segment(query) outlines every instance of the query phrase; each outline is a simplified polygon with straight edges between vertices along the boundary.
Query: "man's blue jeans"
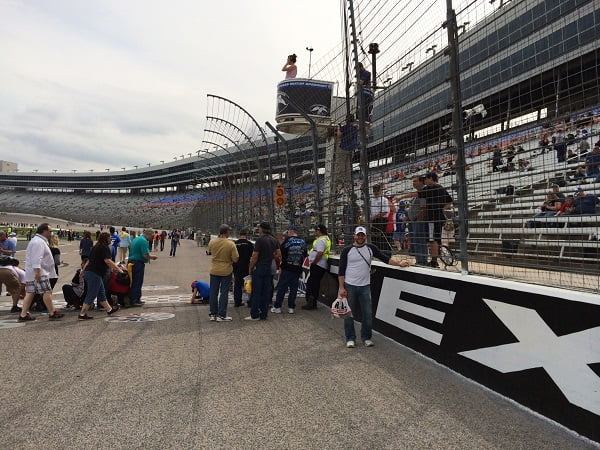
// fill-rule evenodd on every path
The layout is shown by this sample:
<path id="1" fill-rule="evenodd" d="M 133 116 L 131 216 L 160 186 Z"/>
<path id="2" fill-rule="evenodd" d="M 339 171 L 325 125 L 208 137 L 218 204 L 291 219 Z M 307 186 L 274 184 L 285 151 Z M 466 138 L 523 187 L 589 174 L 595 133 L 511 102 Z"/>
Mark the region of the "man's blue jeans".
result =
<path id="1" fill-rule="evenodd" d="M 273 290 L 273 278 L 271 270 L 271 264 L 257 264 L 252 275 L 252 286 L 251 309 L 251 317 L 266 320 L 268 313 L 268 304 L 271 299 Z"/>
<path id="2" fill-rule="evenodd" d="M 211 316 L 225 317 L 227 316 L 228 292 L 231 285 L 231 274 L 224 276 L 219 276 L 210 274 L 210 294 L 209 303 Z"/>
<path id="3" fill-rule="evenodd" d="M 244 277 L 248 274 L 234 272 L 234 286 L 233 291 L 234 301 L 234 305 L 241 305 L 242 303 L 243 290 L 244 282 Z"/>
<path id="4" fill-rule="evenodd" d="M 361 337 L 363 342 L 372 337 L 372 310 L 370 285 L 364 286 L 355 286 L 344 283 L 344 286 L 348 294 L 347 298 L 353 316 L 360 305 L 360 308 L 362 320 L 361 329 Z M 355 341 L 356 337 L 354 321 L 354 317 L 348 317 L 344 319 L 344 326 L 346 338 L 346 341 Z"/>
<path id="5" fill-rule="evenodd" d="M 415 256 L 416 260 L 416 264 L 423 265 L 427 265 L 428 248 L 426 222 L 414 222 L 410 222 L 409 228 L 410 250 L 410 254 Z"/>
<path id="6" fill-rule="evenodd" d="M 132 282 L 129 296 L 131 304 L 140 302 L 142 293 L 142 287 L 144 279 L 145 263 L 140 261 L 134 261 L 132 269 Z"/>
<path id="7" fill-rule="evenodd" d="M 289 287 L 288 304 L 288 308 L 296 309 L 296 300 L 299 282 L 300 273 L 281 269 L 281 272 L 277 288 L 277 293 L 274 307 L 279 308 L 282 306 L 284 296 Z"/>

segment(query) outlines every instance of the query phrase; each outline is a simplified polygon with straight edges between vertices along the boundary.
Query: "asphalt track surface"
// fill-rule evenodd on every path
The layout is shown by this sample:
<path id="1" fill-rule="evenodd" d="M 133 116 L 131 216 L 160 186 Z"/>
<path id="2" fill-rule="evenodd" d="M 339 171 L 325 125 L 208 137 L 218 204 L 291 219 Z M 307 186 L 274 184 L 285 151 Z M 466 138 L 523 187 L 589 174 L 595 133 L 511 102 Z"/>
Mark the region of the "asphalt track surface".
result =
<path id="1" fill-rule="evenodd" d="M 47 316 L 34 313 L 38 320 L 20 327 L 5 328 L 15 322 L 8 297 L 3 294 L 0 300 L 0 404 L 0 449 L 153 449 L 240 448 L 255 449 L 428 448 L 519 449 L 598 448 L 595 444 L 483 388 L 380 335 L 374 335 L 375 347 L 345 349 L 342 321 L 332 318 L 324 306 L 315 311 L 297 310 L 297 314 L 270 315 L 267 321 L 247 323 L 248 308 L 228 308 L 233 321 L 226 323 L 209 322 L 207 305 L 187 305 L 192 279 L 208 279 L 209 256 L 192 241 L 183 241 L 175 258 L 168 258 L 169 241 L 158 260 L 147 266 L 144 293 L 146 306 L 119 311 L 120 318 L 134 314 L 165 313 L 174 317 L 159 321 L 114 323 L 106 321 L 104 313 L 93 311 L 93 321 L 78 322 L 76 312 L 67 312 L 63 320 L 49 323 Z M 78 265 L 77 243 L 61 242 L 63 264 L 55 292 L 71 278 Z M 62 294 L 54 296 L 56 305 L 63 307 Z M 24 251 L 16 255 L 24 260 Z"/>

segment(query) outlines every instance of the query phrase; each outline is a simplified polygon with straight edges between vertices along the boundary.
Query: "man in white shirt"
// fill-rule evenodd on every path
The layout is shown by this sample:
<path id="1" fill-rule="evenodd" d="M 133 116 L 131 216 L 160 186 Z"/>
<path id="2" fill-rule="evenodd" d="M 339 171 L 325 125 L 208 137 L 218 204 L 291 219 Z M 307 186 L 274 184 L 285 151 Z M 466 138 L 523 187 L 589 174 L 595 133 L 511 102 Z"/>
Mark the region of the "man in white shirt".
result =
<path id="1" fill-rule="evenodd" d="M 387 264 L 404 267 L 409 265 L 408 261 L 400 261 L 392 259 L 381 252 L 376 246 L 366 243 L 366 228 L 358 226 L 354 232 L 354 244 L 344 248 L 340 255 L 340 264 L 338 273 L 339 291 L 339 297 L 347 297 L 351 311 L 355 312 L 360 307 L 362 320 L 361 331 L 361 337 L 365 346 L 370 347 L 374 345 L 372 341 L 372 310 L 370 284 L 371 268 L 371 262 L 373 257 L 377 258 Z M 351 316 L 344 319 L 346 342 L 347 348 L 354 348 L 356 339 L 354 323 L 354 318 Z"/>
<path id="2" fill-rule="evenodd" d="M 44 303 L 49 312 L 49 319 L 52 320 L 60 319 L 64 315 L 55 310 L 52 301 L 52 288 L 50 284 L 50 278 L 57 278 L 54 261 L 49 245 L 49 240 L 52 234 L 52 232 L 48 223 L 43 223 L 36 229 L 36 234 L 29 243 L 26 250 L 26 262 L 25 271 L 26 293 L 23 303 L 23 309 L 18 320 L 22 322 L 35 320 L 28 311 L 36 294 L 42 295 Z"/>
<path id="3" fill-rule="evenodd" d="M 388 215 L 390 211 L 389 201 L 381 194 L 381 185 L 377 184 L 372 187 L 373 194 L 370 200 L 370 218 L 372 225 L 372 234 L 371 239 L 372 243 L 381 249 L 389 249 L 389 245 L 385 236 L 386 232 L 387 222 Z"/>

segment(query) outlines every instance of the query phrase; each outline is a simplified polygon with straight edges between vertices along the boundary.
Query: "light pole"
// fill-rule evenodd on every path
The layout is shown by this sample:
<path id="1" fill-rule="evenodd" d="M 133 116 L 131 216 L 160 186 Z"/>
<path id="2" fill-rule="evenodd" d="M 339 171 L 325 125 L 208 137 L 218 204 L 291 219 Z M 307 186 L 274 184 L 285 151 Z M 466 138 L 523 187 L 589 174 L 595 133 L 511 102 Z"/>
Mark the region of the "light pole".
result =
<path id="1" fill-rule="evenodd" d="M 314 49 L 315 48 L 310 47 L 306 47 L 306 49 L 309 53 L 309 68 L 308 77 L 310 80 L 311 76 L 311 72 L 312 58 L 312 53 Z"/>

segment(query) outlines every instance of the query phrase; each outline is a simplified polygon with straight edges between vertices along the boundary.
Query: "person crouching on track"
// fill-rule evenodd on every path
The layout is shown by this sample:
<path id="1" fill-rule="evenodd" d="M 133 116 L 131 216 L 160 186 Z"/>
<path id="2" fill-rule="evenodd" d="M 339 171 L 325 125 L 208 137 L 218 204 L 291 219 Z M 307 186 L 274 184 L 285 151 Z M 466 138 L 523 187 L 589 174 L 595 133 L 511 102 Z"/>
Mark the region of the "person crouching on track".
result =
<path id="1" fill-rule="evenodd" d="M 100 234 L 96 243 L 93 247 L 84 271 L 84 279 L 87 287 L 87 291 L 83 305 L 80 313 L 78 319 L 82 321 L 94 318 L 87 315 L 87 313 L 97 296 L 97 298 L 109 315 L 114 314 L 119 308 L 118 304 L 112 307 L 107 300 L 103 279 L 110 267 L 120 273 L 124 272 L 111 258 L 111 234 L 104 232 Z"/>

